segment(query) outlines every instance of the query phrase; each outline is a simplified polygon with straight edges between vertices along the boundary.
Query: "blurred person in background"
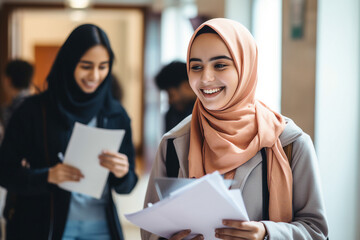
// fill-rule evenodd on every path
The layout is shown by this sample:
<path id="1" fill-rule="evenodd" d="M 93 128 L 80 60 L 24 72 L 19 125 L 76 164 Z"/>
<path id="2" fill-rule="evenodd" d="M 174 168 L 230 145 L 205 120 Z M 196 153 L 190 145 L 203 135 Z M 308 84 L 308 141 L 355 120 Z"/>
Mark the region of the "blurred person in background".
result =
<path id="1" fill-rule="evenodd" d="M 31 94 L 29 89 L 32 81 L 34 70 L 33 66 L 28 62 L 20 59 L 16 59 L 8 62 L 5 68 L 5 77 L 3 82 L 3 86 L 6 93 L 10 99 L 10 103 L 1 109 L 0 118 L 0 144 L 2 140 L 5 132 L 6 126 L 10 118 L 14 111 L 18 108 L 25 98 Z M 4 188 L 0 187 L 0 237 L 4 230 L 5 222 L 3 218 L 3 209 L 5 204 L 6 192 Z"/>
<path id="2" fill-rule="evenodd" d="M 137 181 L 137 177 L 135 173 L 134 149 L 130 124 L 130 120 L 124 108 L 112 96 L 110 87 L 111 83 L 111 72 L 114 56 L 106 33 L 97 26 L 90 24 L 84 24 L 73 30 L 59 51 L 47 79 L 48 89 L 40 94 L 27 98 L 15 112 L 8 125 L 5 137 L 0 150 L 0 184 L 8 190 L 8 194 L 4 214 L 7 221 L 6 228 L 7 239 L 61 239 L 65 240 L 86 239 L 101 239 L 105 240 L 116 239 L 124 239 L 116 207 L 113 201 L 112 192 L 125 194 L 131 192 Z M 62 157 L 67 147 L 75 122 L 79 122 L 89 126 L 110 129 L 122 129 L 126 131 L 119 152 L 113 152 L 105 149 L 100 153 L 98 158 L 99 164 L 110 171 L 101 199 L 97 199 L 86 195 L 61 189 L 58 184 L 68 181 L 77 182 L 86 177 L 75 167 L 62 163 Z M 26 158 L 27 167 L 23 167 L 21 161 Z"/>
<path id="3" fill-rule="evenodd" d="M 2 121 L 5 127 L 5 128 L 10 118 L 13 113 L 20 105 L 26 97 L 30 95 L 30 88 L 33 76 L 34 70 L 33 66 L 29 63 L 23 60 L 17 59 L 18 60 L 13 60 L 7 63 L 5 70 L 4 88 L 6 92 L 10 99 L 10 104 L 5 107 L 2 112 Z"/>
<path id="4" fill-rule="evenodd" d="M 186 67 L 185 63 L 178 61 L 174 61 L 167 65 L 162 68 L 155 78 L 156 86 L 161 90 L 166 90 L 168 97 L 169 108 L 165 116 L 165 128 L 166 132 L 170 130 L 186 117 L 191 114 L 196 98 L 195 94 L 188 83 L 188 79 Z"/>

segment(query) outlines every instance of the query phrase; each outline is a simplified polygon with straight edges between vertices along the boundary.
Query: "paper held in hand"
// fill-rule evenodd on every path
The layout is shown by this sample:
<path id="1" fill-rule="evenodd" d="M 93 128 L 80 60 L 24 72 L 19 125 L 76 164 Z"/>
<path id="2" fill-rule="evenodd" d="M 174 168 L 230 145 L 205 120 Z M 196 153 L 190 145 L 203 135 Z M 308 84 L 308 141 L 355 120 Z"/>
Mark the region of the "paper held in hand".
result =
<path id="1" fill-rule="evenodd" d="M 239 189 L 229 190 L 225 184 L 222 177 L 218 172 L 214 172 L 203 177 L 195 180 L 172 192 L 169 196 L 145 209 L 131 214 L 124 214 L 129 221 L 143 229 L 162 237 L 169 238 L 175 233 L 187 229 L 191 229 L 191 235 L 185 239 L 190 239 L 198 234 L 203 234 L 205 239 L 214 239 L 215 229 L 225 226 L 221 223 L 223 219 L 233 219 L 249 221 L 241 193 Z"/>
<path id="2" fill-rule="evenodd" d="M 64 159 L 64 163 L 78 168 L 85 177 L 78 182 L 70 182 L 70 181 L 59 184 L 59 187 L 67 190 L 84 194 L 100 199 L 106 183 L 109 172 L 109 170 L 101 166 L 98 156 L 104 149 L 116 152 L 119 150 L 122 141 L 126 130 L 113 130 L 91 127 L 76 122 L 68 145 L 66 151 Z"/>

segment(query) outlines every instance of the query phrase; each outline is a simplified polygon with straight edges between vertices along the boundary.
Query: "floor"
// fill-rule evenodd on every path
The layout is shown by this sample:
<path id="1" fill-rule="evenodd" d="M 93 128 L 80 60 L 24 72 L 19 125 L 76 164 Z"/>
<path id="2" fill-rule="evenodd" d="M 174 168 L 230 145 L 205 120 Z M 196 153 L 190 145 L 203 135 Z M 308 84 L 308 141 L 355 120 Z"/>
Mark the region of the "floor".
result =
<path id="1" fill-rule="evenodd" d="M 119 213 L 119 217 L 121 222 L 125 237 L 125 240 L 140 240 L 140 232 L 139 228 L 131 223 L 125 218 L 124 214 L 132 213 L 138 211 L 142 209 L 148 180 L 149 176 L 147 175 L 142 175 L 139 177 L 139 181 L 134 190 L 128 195 L 116 195 L 116 202 Z"/>

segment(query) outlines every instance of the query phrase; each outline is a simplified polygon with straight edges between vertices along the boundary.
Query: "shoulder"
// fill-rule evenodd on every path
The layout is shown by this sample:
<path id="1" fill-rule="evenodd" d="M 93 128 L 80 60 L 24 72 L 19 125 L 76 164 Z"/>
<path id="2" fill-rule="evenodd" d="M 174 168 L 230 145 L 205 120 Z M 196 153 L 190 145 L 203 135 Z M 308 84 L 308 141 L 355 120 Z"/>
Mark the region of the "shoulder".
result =
<path id="1" fill-rule="evenodd" d="M 294 121 L 289 118 L 285 117 L 286 125 L 286 126 L 283 132 L 280 136 L 280 140 L 282 144 L 282 146 L 286 146 L 291 143 L 295 143 L 293 144 L 297 146 L 295 147 L 309 147 L 313 148 L 313 143 L 311 137 L 306 133 L 298 126 L 294 123 Z"/>
<path id="2" fill-rule="evenodd" d="M 14 115 L 36 115 L 39 110 L 40 110 L 42 105 L 47 103 L 47 94 L 43 93 L 40 94 L 34 95 L 33 95 L 26 97 L 25 97 L 23 101 L 14 113 Z"/>
<path id="3" fill-rule="evenodd" d="M 293 143 L 293 147 L 292 154 L 293 157 L 292 164 L 293 167 L 299 163 L 307 165 L 312 165 L 317 158 L 313 143 L 311 137 L 306 133 L 302 131 L 300 127 L 298 127 L 290 118 L 285 118 L 287 124 L 283 132 L 280 136 L 280 141 L 281 139 L 282 146 L 286 146 L 289 144 Z"/>
<path id="4" fill-rule="evenodd" d="M 305 152 L 313 148 L 313 143 L 309 135 L 303 131 L 300 127 L 295 124 L 294 121 L 289 118 L 285 117 L 284 117 L 286 122 L 286 126 L 284 130 L 280 136 L 280 140 L 282 144 L 283 147 L 293 143 L 294 147 L 294 151 L 299 150 L 300 152 L 305 151 Z"/>
<path id="5" fill-rule="evenodd" d="M 8 130 L 13 129 L 22 129 L 19 131 L 23 131 L 26 129 L 33 129 L 37 126 L 41 125 L 41 121 L 43 116 L 41 110 L 42 106 L 48 102 L 43 94 L 33 95 L 25 98 L 24 100 L 11 116 L 8 123 L 7 128 Z"/>
<path id="6" fill-rule="evenodd" d="M 284 118 L 286 123 L 286 127 L 285 128 L 279 137 L 282 144 L 282 146 L 286 146 L 289 144 L 294 142 L 303 137 L 303 135 L 307 135 L 302 131 L 302 129 L 295 124 L 294 121 L 289 118 L 285 117 Z"/>
<path id="7" fill-rule="evenodd" d="M 177 125 L 172 129 L 163 135 L 159 145 L 159 148 L 163 154 L 164 157 L 167 146 L 167 143 L 168 139 L 174 139 L 174 144 L 177 143 L 177 149 L 181 148 L 181 151 L 185 152 L 188 147 L 190 136 L 191 116 L 191 115 L 182 120 L 178 125 Z"/>
<path id="8" fill-rule="evenodd" d="M 42 103 L 46 103 L 44 102 L 48 99 L 48 95 L 45 91 L 44 93 L 37 94 L 24 97 L 24 98 L 23 104 L 26 104 L 28 106 L 38 106 Z"/>
<path id="9" fill-rule="evenodd" d="M 122 121 L 128 122 L 132 121 L 131 120 L 127 112 L 124 107 L 120 104 L 120 102 L 114 99 L 110 99 L 110 101 L 107 105 L 104 110 L 104 115 L 110 119 L 118 119 Z"/>
<path id="10" fill-rule="evenodd" d="M 192 115 L 190 115 L 184 119 L 177 125 L 172 129 L 166 133 L 164 134 L 163 139 L 170 139 L 182 137 L 185 135 L 191 134 L 190 133 L 191 119 Z"/>

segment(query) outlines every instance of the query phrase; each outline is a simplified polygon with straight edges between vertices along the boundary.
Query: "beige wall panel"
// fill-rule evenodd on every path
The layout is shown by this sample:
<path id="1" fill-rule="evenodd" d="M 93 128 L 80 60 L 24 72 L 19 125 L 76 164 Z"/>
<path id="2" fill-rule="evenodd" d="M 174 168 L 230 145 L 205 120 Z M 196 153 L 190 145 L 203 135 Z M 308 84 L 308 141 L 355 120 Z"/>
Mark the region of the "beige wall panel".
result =
<path id="1" fill-rule="evenodd" d="M 225 11 L 225 0 L 197 0 L 198 11 L 198 15 L 213 18 L 220 18 L 224 17 Z"/>
<path id="2" fill-rule="evenodd" d="M 282 114 L 291 118 L 306 132 L 314 139 L 314 120 L 315 98 L 316 49 L 316 24 L 317 4 L 317 0 L 305 0 L 304 31 L 303 37 L 299 39 L 293 39 L 291 36 L 291 25 L 290 0 L 283 0 L 283 22 L 282 55 L 282 95 L 281 106 Z"/>

